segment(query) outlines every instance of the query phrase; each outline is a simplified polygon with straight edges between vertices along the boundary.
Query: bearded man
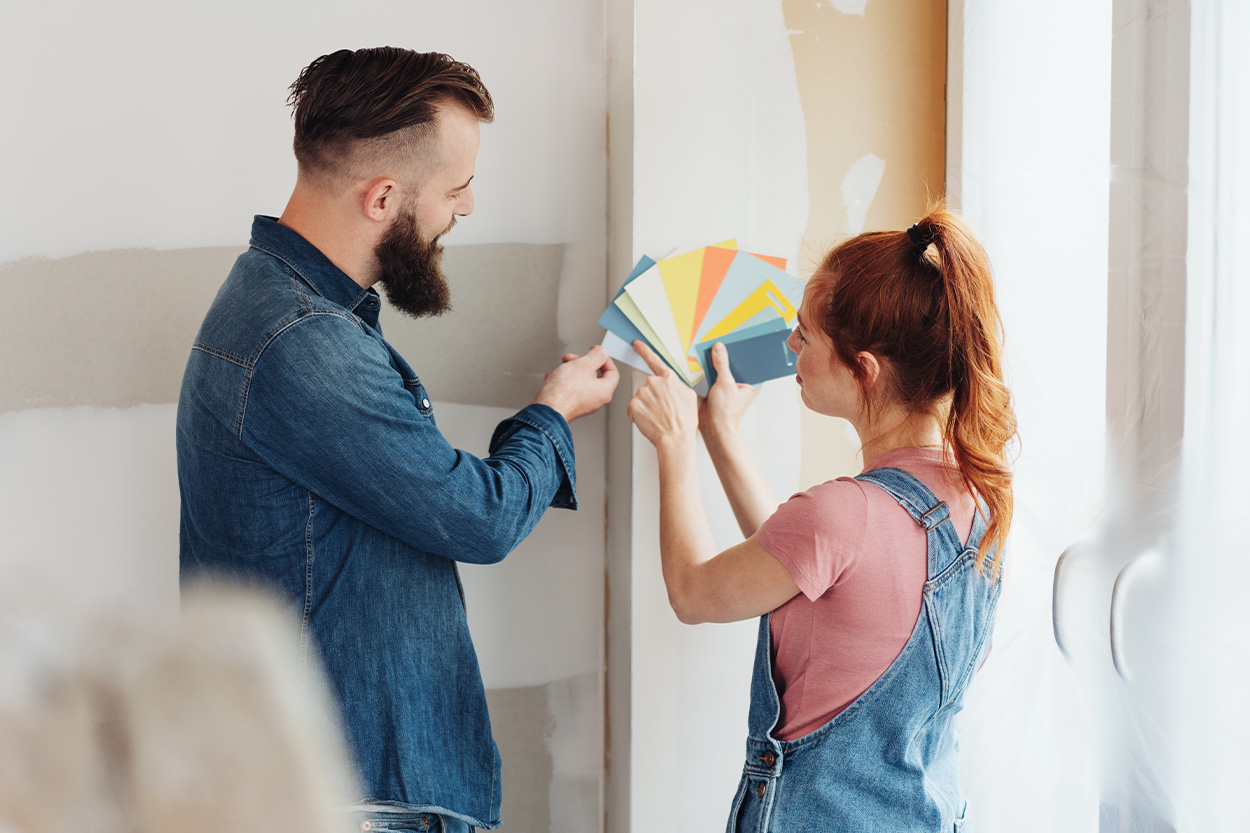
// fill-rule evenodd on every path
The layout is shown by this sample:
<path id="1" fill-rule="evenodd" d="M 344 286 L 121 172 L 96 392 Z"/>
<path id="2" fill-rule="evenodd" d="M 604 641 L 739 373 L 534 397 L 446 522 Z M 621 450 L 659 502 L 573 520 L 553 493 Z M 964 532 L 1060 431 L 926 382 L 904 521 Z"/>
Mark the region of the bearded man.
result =
<path id="1" fill-rule="evenodd" d="M 255 217 L 249 250 L 240 256 L 204 319 L 185 371 L 176 424 L 181 508 L 180 564 L 183 586 L 208 576 L 262 584 L 286 598 L 302 626 L 302 651 L 315 655 L 327 673 L 365 793 L 355 798 L 363 829 L 460 830 L 499 825 L 501 767 L 490 726 L 481 676 L 467 626 L 456 562 L 498 563 L 531 531 L 548 506 L 575 508 L 574 449 L 568 423 L 608 403 L 619 377 L 602 347 L 565 360 L 548 374 L 532 403 L 496 427 L 485 460 L 451 448 L 436 426 L 431 401 L 418 376 L 381 335 L 377 283 L 397 309 L 416 317 L 445 313 L 450 292 L 440 267 L 442 235 L 473 209 L 472 182 L 482 123 L 493 118 L 493 102 L 475 70 L 442 54 L 382 48 L 326 54 L 308 66 L 291 87 L 299 178 L 281 218 Z"/>

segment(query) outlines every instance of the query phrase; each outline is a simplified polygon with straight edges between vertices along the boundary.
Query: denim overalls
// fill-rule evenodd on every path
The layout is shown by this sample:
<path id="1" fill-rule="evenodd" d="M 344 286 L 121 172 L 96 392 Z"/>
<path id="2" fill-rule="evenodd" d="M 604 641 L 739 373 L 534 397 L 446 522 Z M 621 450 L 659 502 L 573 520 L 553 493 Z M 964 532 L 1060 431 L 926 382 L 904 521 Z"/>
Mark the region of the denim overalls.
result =
<path id="1" fill-rule="evenodd" d="M 745 769 L 730 814 L 728 833 L 799 833 L 803 831 L 960 831 L 966 805 L 959 784 L 958 744 L 952 722 L 970 680 L 988 649 L 1001 580 L 978 575 L 975 565 L 978 544 L 986 529 L 980 512 L 976 513 L 968 543 L 960 543 L 947 507 L 920 480 L 898 468 L 879 468 L 862 473 L 856 480 L 875 484 L 893 497 L 927 532 L 928 567 L 921 612 L 904 650 L 873 685 L 822 728 L 794 741 L 778 741 L 770 735 L 779 718 L 780 702 L 772 674 L 769 615 L 761 619 L 752 685 Z"/>

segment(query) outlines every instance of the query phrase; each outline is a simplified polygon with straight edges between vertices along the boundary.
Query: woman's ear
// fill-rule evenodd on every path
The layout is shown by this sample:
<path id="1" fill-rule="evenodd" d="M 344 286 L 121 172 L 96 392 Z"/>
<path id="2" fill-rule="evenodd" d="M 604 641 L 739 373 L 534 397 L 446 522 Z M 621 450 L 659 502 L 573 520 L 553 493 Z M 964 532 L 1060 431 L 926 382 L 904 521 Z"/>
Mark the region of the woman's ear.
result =
<path id="1" fill-rule="evenodd" d="M 865 383 L 864 387 L 870 390 L 873 388 L 880 377 L 882 366 L 881 361 L 873 354 L 867 351 L 861 351 L 856 354 L 856 360 L 859 364 Z"/>

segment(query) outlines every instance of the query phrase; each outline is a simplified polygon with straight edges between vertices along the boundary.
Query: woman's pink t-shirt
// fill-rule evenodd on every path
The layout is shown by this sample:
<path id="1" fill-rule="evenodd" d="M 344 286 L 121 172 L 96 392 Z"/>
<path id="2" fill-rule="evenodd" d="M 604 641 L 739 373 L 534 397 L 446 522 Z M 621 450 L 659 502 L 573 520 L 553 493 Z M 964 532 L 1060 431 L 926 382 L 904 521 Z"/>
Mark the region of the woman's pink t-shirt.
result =
<path id="1" fill-rule="evenodd" d="M 775 676 L 783 705 L 774 737 L 792 741 L 820 728 L 869 688 L 897 657 L 911 635 L 920 612 L 923 586 L 927 578 L 927 544 L 925 532 L 891 496 L 874 485 L 841 477 L 792 496 L 760 527 L 755 536 L 764 549 L 783 564 L 802 592 L 770 614 Z M 949 506 L 960 540 L 968 540 L 976 502 L 959 481 L 953 465 L 938 449 L 903 448 L 879 456 L 866 468 L 897 467 L 915 476 Z"/>

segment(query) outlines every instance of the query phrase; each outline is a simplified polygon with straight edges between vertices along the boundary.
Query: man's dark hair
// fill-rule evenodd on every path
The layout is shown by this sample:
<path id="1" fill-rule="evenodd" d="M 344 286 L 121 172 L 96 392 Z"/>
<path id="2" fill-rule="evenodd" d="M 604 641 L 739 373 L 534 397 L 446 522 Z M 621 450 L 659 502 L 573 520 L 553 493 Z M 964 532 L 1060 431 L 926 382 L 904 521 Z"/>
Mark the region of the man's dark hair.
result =
<path id="1" fill-rule="evenodd" d="M 475 69 L 442 53 L 419 53 L 393 46 L 355 50 L 341 50 L 318 58 L 305 68 L 290 88 L 288 103 L 292 106 L 295 125 L 294 150 L 301 172 L 332 176 L 343 173 L 357 155 L 384 153 L 397 143 L 411 151 L 434 132 L 438 105 L 450 101 L 461 103 L 485 123 L 494 120 L 493 101 Z"/>

